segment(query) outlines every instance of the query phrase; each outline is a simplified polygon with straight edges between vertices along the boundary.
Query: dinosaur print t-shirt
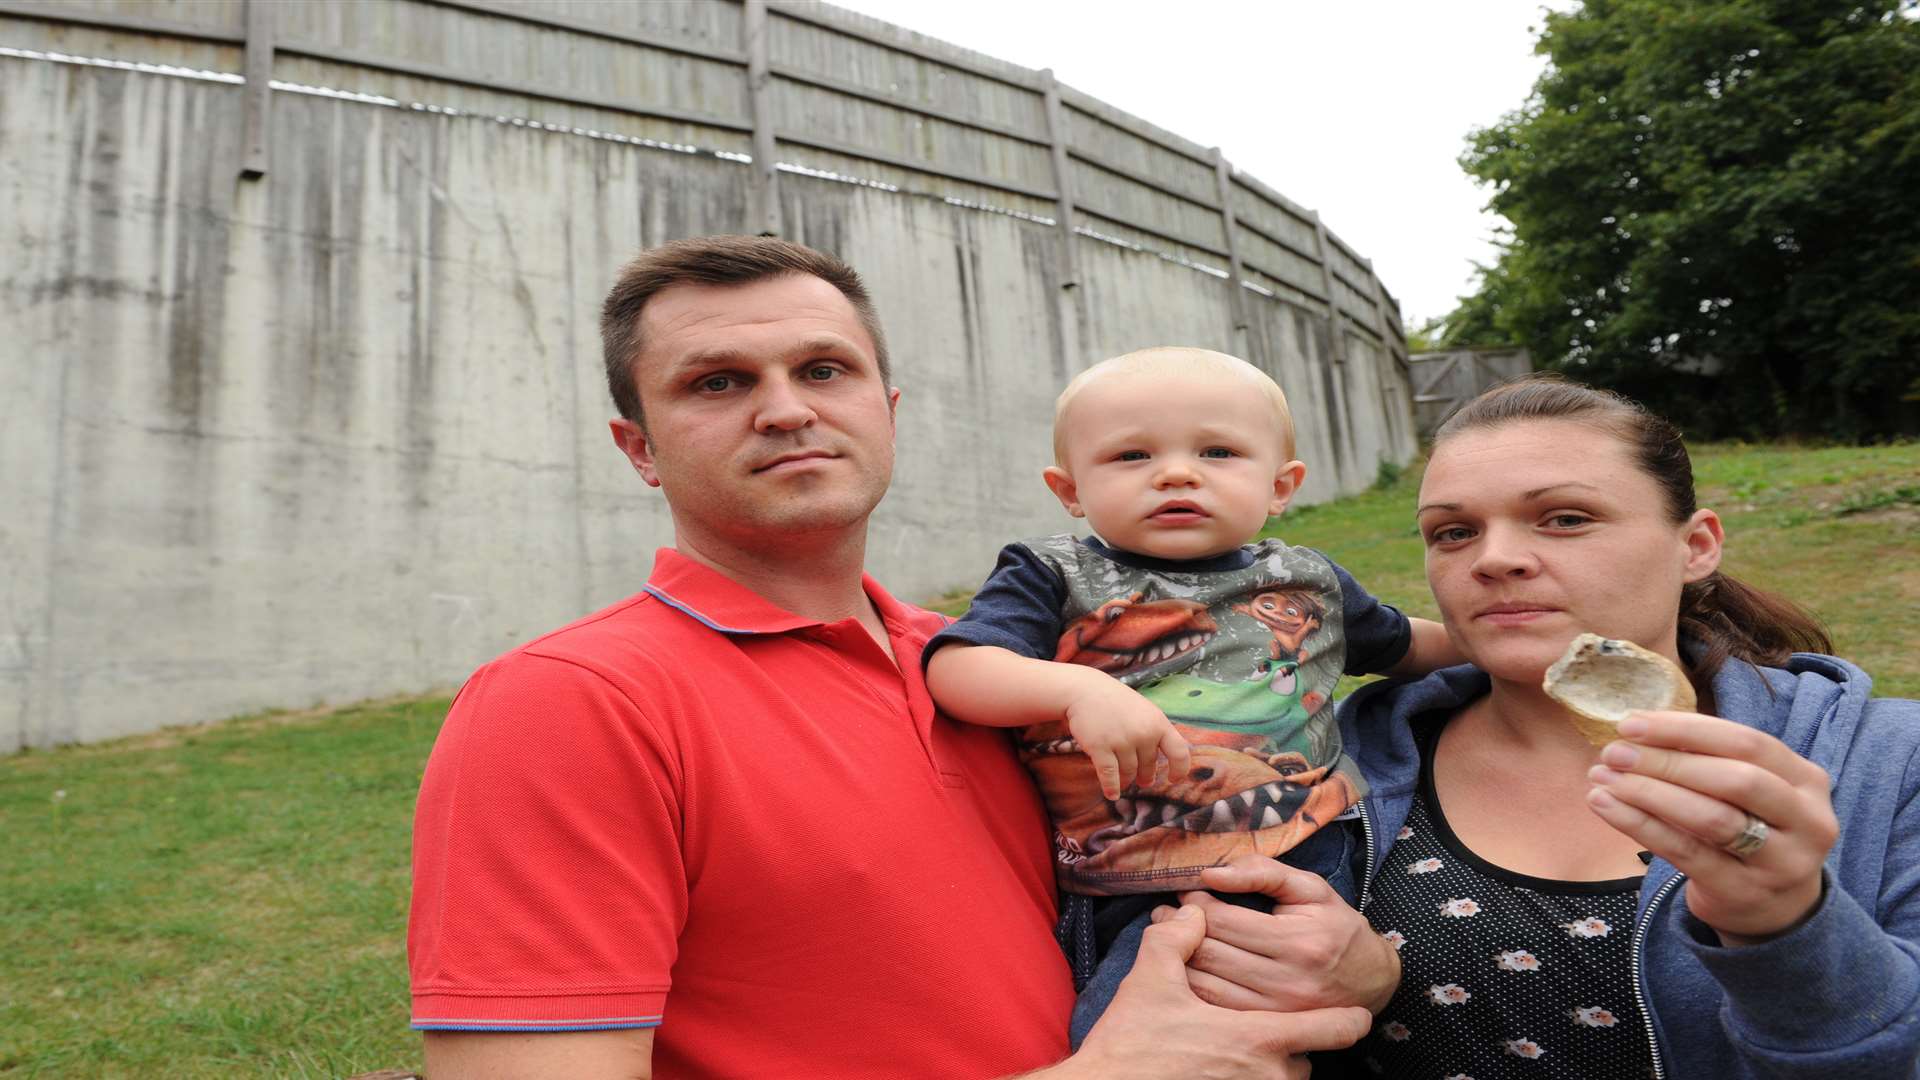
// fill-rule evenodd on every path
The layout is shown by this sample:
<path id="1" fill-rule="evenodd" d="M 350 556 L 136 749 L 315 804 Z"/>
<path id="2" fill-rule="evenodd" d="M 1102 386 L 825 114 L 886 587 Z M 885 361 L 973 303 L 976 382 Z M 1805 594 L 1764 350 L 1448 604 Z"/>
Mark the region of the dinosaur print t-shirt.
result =
<path id="1" fill-rule="evenodd" d="M 1063 535 L 1009 544 L 966 615 L 931 640 L 926 655 L 949 643 L 1000 646 L 1027 657 L 1093 666 L 1133 687 L 1162 709 L 1192 746 L 1192 768 L 1185 779 L 1127 788 L 1118 800 L 1105 799 L 1089 760 L 1075 745 L 1064 721 L 1035 725 L 1020 732 L 1021 756 L 1041 788 L 1053 825 L 1057 875 L 1065 892 L 1112 895 L 1198 888 L 1200 871 L 1248 852 L 1276 856 L 1349 808 L 1364 792 L 1359 772 L 1341 750 L 1329 698 L 1341 674 L 1381 673 L 1404 656 L 1411 638 L 1406 616 L 1366 594 L 1345 571 L 1316 551 L 1269 540 L 1206 560 L 1169 562 L 1112 549 L 1097 540 Z"/>

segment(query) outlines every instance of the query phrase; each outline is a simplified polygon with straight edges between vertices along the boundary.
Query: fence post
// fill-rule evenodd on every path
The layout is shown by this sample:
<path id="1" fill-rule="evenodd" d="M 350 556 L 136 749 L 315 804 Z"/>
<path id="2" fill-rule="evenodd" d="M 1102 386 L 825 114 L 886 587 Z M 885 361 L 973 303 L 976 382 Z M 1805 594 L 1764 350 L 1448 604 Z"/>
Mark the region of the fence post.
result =
<path id="1" fill-rule="evenodd" d="M 1323 287 L 1328 303 L 1328 322 L 1330 345 L 1335 363 L 1343 366 L 1348 362 L 1335 279 L 1331 265 L 1330 248 L 1325 227 L 1317 210 L 1310 211 L 1316 234 L 1316 255 L 1320 264 Z"/>
<path id="2" fill-rule="evenodd" d="M 769 20 L 766 0 L 745 0 L 743 14 L 743 48 L 748 58 L 747 83 L 752 131 L 752 172 L 750 180 L 749 229 L 768 236 L 781 236 L 783 222 L 778 190 L 777 149 L 768 92 L 770 81 L 768 30 Z"/>
<path id="3" fill-rule="evenodd" d="M 1388 307 L 1383 286 L 1370 258 L 1363 258 L 1362 262 L 1367 272 L 1376 316 L 1376 326 L 1386 358 L 1390 363 L 1386 365 L 1375 364 L 1382 391 L 1388 397 L 1387 406 L 1388 438 L 1397 440 L 1399 426 L 1396 419 L 1400 412 L 1395 406 L 1393 400 L 1400 392 L 1399 384 L 1392 378 L 1392 373 L 1396 371 L 1406 378 L 1409 392 L 1405 401 L 1405 416 L 1412 424 L 1411 385 L 1411 372 L 1405 355 L 1401 330 L 1388 316 Z"/>
<path id="4" fill-rule="evenodd" d="M 1388 305 L 1384 287 L 1375 270 L 1371 258 L 1362 260 L 1369 274 L 1381 334 L 1388 353 L 1405 373 L 1408 369 L 1409 361 L 1404 339 L 1404 330 L 1388 317 Z"/>
<path id="5" fill-rule="evenodd" d="M 270 0 L 246 0 L 245 23 L 243 150 L 240 174 L 243 179 L 260 179 L 268 172 L 271 122 L 271 80 L 274 63 L 273 14 Z"/>
<path id="6" fill-rule="evenodd" d="M 1074 221 L 1075 213 L 1064 113 L 1057 82 L 1051 69 L 1044 69 L 1040 72 L 1054 181 L 1057 194 L 1056 207 L 1056 222 L 1058 241 L 1057 266 L 1062 289 L 1077 288 L 1079 278 Z"/>
<path id="7" fill-rule="evenodd" d="M 1348 422 L 1340 424 L 1338 429 L 1345 437 L 1348 455 L 1341 455 L 1336 445 L 1336 475 L 1343 461 L 1350 458 L 1356 436 L 1352 424 L 1346 382 L 1348 375 L 1348 354 L 1338 297 L 1336 280 L 1331 265 L 1331 247 L 1324 224 L 1316 209 L 1310 214 L 1315 228 L 1316 252 L 1320 263 L 1324 290 L 1327 295 L 1329 342 L 1334 367 L 1332 383 L 1334 400 L 1331 404 Z"/>
<path id="8" fill-rule="evenodd" d="M 1229 264 L 1229 279 L 1231 291 L 1231 309 L 1236 331 L 1246 332 L 1250 326 L 1243 286 L 1244 276 L 1237 244 L 1237 223 L 1233 207 L 1231 169 L 1218 146 L 1210 148 L 1210 157 L 1215 168 L 1217 196 L 1219 200 L 1223 232 Z"/>

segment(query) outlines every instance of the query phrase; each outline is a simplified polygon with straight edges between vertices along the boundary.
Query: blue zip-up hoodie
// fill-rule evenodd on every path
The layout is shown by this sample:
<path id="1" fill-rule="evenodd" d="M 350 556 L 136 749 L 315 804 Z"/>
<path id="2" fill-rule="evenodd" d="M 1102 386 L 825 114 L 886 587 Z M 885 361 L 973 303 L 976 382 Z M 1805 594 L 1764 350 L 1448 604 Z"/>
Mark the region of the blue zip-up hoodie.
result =
<path id="1" fill-rule="evenodd" d="M 1871 679 L 1851 663 L 1824 655 L 1796 654 L 1785 669 L 1760 668 L 1730 660 L 1712 683 L 1717 713 L 1773 735 L 1829 772 L 1841 833 L 1826 863 L 1826 892 L 1812 917 L 1789 933 L 1762 944 L 1728 949 L 1686 909 L 1684 876 L 1662 858 L 1652 861 L 1639 895 L 1635 959 L 1637 987 L 1651 1019 L 1657 1077 L 1771 1080 L 1906 1080 L 1920 1076 L 1920 797 L 1920 702 L 1869 698 Z M 1373 683 L 1341 704 L 1342 738 L 1371 785 L 1361 807 L 1361 829 L 1345 832 L 1352 861 L 1329 879 L 1354 904 L 1386 860 L 1388 848 L 1409 814 L 1420 765 L 1409 721 L 1427 712 L 1450 712 L 1489 692 L 1487 675 L 1461 666 L 1409 683 Z"/>

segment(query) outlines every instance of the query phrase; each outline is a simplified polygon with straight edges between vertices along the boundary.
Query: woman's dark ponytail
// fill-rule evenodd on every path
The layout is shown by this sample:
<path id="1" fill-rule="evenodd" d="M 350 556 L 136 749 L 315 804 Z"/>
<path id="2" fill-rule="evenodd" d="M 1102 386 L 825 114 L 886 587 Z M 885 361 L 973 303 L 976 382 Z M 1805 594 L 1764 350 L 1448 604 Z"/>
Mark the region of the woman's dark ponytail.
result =
<path id="1" fill-rule="evenodd" d="M 1638 466 L 1662 488 L 1672 523 L 1688 522 L 1697 509 L 1691 461 L 1679 431 L 1669 422 L 1626 397 L 1542 373 L 1497 386 L 1460 406 L 1436 431 L 1435 446 L 1461 432 L 1532 420 L 1577 420 L 1598 426 L 1633 446 Z M 1779 666 L 1795 651 L 1832 653 L 1831 639 L 1817 619 L 1800 606 L 1718 572 L 1683 587 L 1679 613 L 1679 634 L 1699 649 L 1688 657 L 1689 674 L 1698 687 L 1705 688 L 1729 657 L 1764 666 Z"/>
<path id="2" fill-rule="evenodd" d="M 1791 601 L 1744 584 L 1738 580 L 1717 571 L 1705 579 L 1683 586 L 1679 616 L 1680 637 L 1698 642 L 1703 651 L 1690 659 L 1689 667 L 1696 683 L 1708 683 L 1729 657 L 1764 666 L 1781 666 L 1793 652 L 1832 653 L 1833 647 L 1828 633 L 1813 615 Z"/>

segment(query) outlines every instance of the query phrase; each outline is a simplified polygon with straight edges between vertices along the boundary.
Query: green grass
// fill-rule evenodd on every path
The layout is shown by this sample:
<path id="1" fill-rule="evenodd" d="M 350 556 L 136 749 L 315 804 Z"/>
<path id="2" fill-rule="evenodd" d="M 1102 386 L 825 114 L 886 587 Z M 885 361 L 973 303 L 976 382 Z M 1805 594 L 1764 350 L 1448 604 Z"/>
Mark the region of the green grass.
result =
<path id="1" fill-rule="evenodd" d="M 329 713 L 273 715 L 97 745 L 0 758 L 0 1027 L 0 1077 L 336 1077 L 379 1068 L 418 1067 L 419 1041 L 408 1029 L 404 946 L 410 818 L 421 770 L 447 702 L 426 700 L 360 706 Z M 1828 620 L 1841 651 L 1874 673 L 1883 695 L 1920 695 L 1920 443 L 1868 449 L 1704 446 L 1695 453 L 1704 502 L 1727 518 L 1731 572 L 1800 600 Z M 1410 512 L 1420 476 L 1417 463 L 1364 495 L 1293 512 L 1275 526 L 1289 542 L 1326 549 L 1380 596 L 1415 614 L 1434 615 Z M 965 609 L 966 591 L 937 600 L 950 613 Z"/>
<path id="2" fill-rule="evenodd" d="M 422 767 L 447 702 L 426 700 L 296 716 L 272 716 L 85 747 L 0 758 L 0 829 L 8 853 L 0 868 L 0 1076 L 173 1077 L 336 1077 L 419 1062 L 419 1039 L 409 1031 L 404 949 L 410 818 Z"/>

